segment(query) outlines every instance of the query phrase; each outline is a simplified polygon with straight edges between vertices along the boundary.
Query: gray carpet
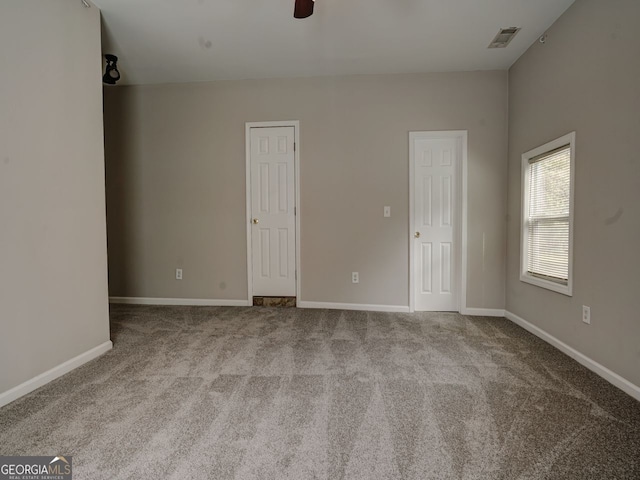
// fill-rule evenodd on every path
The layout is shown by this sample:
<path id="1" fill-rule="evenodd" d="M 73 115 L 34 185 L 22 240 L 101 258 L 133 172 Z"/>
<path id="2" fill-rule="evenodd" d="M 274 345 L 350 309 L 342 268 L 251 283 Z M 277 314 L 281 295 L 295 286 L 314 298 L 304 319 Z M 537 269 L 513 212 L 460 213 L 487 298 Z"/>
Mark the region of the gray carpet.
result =
<path id="1" fill-rule="evenodd" d="M 262 308 L 113 306 L 111 315 L 114 350 L 0 410 L 0 454 L 73 455 L 75 479 L 468 479 L 640 479 L 640 404 L 542 341 L 506 320 L 448 314 L 405 314 Z"/>

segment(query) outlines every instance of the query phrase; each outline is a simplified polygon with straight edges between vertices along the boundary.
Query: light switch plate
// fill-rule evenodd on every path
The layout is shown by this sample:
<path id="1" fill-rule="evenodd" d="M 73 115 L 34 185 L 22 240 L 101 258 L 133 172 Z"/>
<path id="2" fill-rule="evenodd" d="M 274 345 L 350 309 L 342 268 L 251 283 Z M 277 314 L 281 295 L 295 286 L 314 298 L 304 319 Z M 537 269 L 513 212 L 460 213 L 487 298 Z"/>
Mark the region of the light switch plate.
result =
<path id="1" fill-rule="evenodd" d="M 389 206 L 384 206 L 384 217 L 390 217 L 391 215 L 391 207 Z"/>

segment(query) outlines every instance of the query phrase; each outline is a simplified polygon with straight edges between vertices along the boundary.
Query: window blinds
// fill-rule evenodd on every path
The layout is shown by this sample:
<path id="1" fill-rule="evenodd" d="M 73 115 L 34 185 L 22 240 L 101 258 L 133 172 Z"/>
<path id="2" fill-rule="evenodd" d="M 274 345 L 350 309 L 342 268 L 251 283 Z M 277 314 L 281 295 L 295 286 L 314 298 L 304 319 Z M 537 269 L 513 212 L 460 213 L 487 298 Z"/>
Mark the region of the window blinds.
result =
<path id="1" fill-rule="evenodd" d="M 570 146 L 566 145 L 554 150 L 530 159 L 529 192 L 529 212 L 527 221 L 528 239 L 528 261 L 527 270 L 529 274 L 565 285 L 568 284 L 570 200 Z"/>

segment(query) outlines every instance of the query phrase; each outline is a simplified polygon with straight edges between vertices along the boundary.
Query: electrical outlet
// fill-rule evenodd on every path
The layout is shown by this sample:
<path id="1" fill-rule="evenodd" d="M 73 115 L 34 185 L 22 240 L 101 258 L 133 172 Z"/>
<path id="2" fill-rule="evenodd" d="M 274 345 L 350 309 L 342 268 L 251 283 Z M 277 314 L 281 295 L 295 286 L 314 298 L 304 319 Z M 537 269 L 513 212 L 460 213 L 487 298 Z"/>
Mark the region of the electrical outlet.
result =
<path id="1" fill-rule="evenodd" d="M 588 306 L 583 305 L 582 310 L 582 321 L 587 324 L 591 324 L 591 316 L 590 307 Z"/>
<path id="2" fill-rule="evenodd" d="M 352 283 L 356 284 L 359 283 L 359 273 L 357 272 L 352 272 Z"/>
<path id="3" fill-rule="evenodd" d="M 176 271 L 176 280 L 182 280 L 183 278 L 183 272 L 181 268 L 177 268 Z"/>
<path id="4" fill-rule="evenodd" d="M 383 212 L 384 217 L 390 217 L 391 215 L 391 207 L 389 206 L 384 206 L 384 214 Z"/>

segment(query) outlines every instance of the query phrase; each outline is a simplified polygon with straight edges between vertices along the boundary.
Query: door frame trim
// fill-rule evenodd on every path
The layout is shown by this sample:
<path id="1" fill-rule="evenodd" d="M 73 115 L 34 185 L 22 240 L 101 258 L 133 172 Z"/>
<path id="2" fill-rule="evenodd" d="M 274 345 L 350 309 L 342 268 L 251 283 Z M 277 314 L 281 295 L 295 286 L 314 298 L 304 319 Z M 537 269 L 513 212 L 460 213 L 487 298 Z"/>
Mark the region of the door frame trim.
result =
<path id="1" fill-rule="evenodd" d="M 245 220 L 246 224 L 247 246 L 247 278 L 248 292 L 247 299 L 249 306 L 253 306 L 253 282 L 252 259 L 251 202 L 251 128 L 293 127 L 295 147 L 294 154 L 294 167 L 295 173 L 294 178 L 295 200 L 295 259 L 296 263 L 295 267 L 296 275 L 296 305 L 298 306 L 301 296 L 300 240 L 300 218 L 301 214 L 300 203 L 300 141 L 299 137 L 300 123 L 298 120 L 285 121 L 249 122 L 245 122 L 245 147 L 246 161 L 245 168 L 246 186 L 246 216 Z"/>
<path id="2" fill-rule="evenodd" d="M 457 304 L 458 312 L 464 313 L 466 309 L 467 285 L 467 192 L 468 130 L 457 130 L 455 131 L 409 131 L 409 269 L 409 306 L 410 312 L 415 312 L 415 278 L 414 263 L 415 259 L 413 235 L 415 231 L 414 226 L 414 179 L 415 175 L 414 152 L 414 142 L 418 139 L 447 138 L 456 138 L 462 152 L 456 166 L 456 220 L 455 224 L 456 232 L 454 237 L 456 244 L 454 253 L 457 267 L 456 272 Z"/>

